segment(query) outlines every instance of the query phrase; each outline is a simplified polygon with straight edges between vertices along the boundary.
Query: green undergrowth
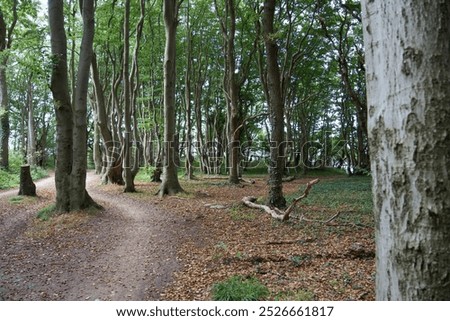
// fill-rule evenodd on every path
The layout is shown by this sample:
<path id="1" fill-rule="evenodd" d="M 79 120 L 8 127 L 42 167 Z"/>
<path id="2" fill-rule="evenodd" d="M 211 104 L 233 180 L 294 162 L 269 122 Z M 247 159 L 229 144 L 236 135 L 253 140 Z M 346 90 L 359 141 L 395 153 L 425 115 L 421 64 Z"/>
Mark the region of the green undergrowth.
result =
<path id="1" fill-rule="evenodd" d="M 20 156 L 14 155 L 10 155 L 10 162 L 8 170 L 0 169 L 0 190 L 14 188 L 18 187 L 20 183 L 20 168 L 23 162 Z M 36 166 L 31 168 L 31 173 L 33 180 L 37 180 L 48 176 L 48 170 Z"/>
<path id="2" fill-rule="evenodd" d="M 213 300 L 218 301 L 255 301 L 263 299 L 269 296 L 269 291 L 267 287 L 260 282 L 257 278 L 251 277 L 247 278 L 242 276 L 235 275 L 225 281 L 214 284 L 212 290 L 212 296 Z"/>
<path id="3" fill-rule="evenodd" d="M 48 221 L 52 216 L 56 214 L 56 208 L 55 204 L 50 204 L 52 205 L 47 206 L 37 212 L 37 218 L 41 220 L 42 221 Z"/>
<path id="4" fill-rule="evenodd" d="M 371 178 L 368 176 L 344 176 L 330 179 L 323 179 L 313 186 L 307 198 L 303 199 L 299 205 L 307 207 L 303 210 L 308 212 L 308 208 L 314 209 L 314 212 L 322 212 L 327 219 L 332 215 L 340 212 L 339 220 L 342 222 L 357 224 L 364 224 L 369 225 L 373 224 L 372 207 L 373 209 L 371 186 Z M 292 202 L 293 198 L 298 197 L 303 191 L 305 186 L 300 186 L 298 192 L 292 195 L 287 196 L 288 203 Z"/>

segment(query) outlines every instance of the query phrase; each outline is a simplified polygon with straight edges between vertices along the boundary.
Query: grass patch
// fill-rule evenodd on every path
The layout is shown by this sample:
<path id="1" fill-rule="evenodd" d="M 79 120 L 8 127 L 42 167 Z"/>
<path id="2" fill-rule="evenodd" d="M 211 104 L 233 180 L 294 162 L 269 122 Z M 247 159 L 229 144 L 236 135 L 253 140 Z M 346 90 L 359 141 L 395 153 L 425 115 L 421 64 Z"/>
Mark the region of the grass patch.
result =
<path id="1" fill-rule="evenodd" d="M 222 282 L 214 284 L 212 290 L 212 294 L 213 300 L 218 301 L 256 301 L 264 298 L 268 296 L 269 292 L 268 288 L 264 285 L 257 279 L 253 277 L 249 278 L 246 278 L 242 276 L 234 276 Z"/>
<path id="2" fill-rule="evenodd" d="M 23 161 L 20 155 L 12 154 L 10 158 L 9 170 L 0 169 L 0 190 L 5 189 L 9 189 L 18 187 L 20 183 L 20 168 L 23 163 Z M 48 176 L 48 171 L 40 167 L 31 167 L 31 173 L 33 180 L 36 180 Z"/>
<path id="3" fill-rule="evenodd" d="M 38 211 L 37 218 L 41 220 L 42 221 L 48 221 L 56 212 L 56 204 L 52 204 Z"/>
<path id="4" fill-rule="evenodd" d="M 54 209 L 56 205 L 50 205 L 39 211 L 38 217 L 34 220 L 32 225 L 27 229 L 26 234 L 29 237 L 36 239 L 44 239 L 58 234 L 78 232 L 83 231 L 82 226 L 90 220 L 95 215 L 100 211 L 93 207 L 83 210 L 59 214 Z"/>
<path id="5" fill-rule="evenodd" d="M 14 196 L 10 198 L 9 201 L 12 204 L 18 204 L 23 203 L 21 202 L 25 199 L 24 198 L 23 196 Z"/>

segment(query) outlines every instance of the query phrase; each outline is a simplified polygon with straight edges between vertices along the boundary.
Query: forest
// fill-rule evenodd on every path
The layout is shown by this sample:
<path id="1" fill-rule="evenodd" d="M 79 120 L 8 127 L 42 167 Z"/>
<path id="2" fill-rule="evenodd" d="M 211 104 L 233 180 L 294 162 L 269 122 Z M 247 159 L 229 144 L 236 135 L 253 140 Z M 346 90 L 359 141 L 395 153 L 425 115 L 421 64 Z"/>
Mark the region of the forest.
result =
<path id="1" fill-rule="evenodd" d="M 383 224 L 391 224 L 382 204 L 395 194 L 406 203 L 390 202 L 409 216 L 407 188 L 425 197 L 406 176 L 396 177 L 397 163 L 379 163 L 391 157 L 382 146 L 395 146 L 395 160 L 417 162 L 411 148 L 400 148 L 403 130 L 411 134 L 410 114 L 395 114 L 397 101 L 392 101 L 393 127 L 401 129 L 384 137 L 374 108 L 387 114 L 382 105 L 398 93 L 387 95 L 380 83 L 398 74 L 378 74 L 383 54 L 375 42 L 391 41 L 369 27 L 380 28 L 381 21 L 371 19 L 383 14 L 394 21 L 385 5 L 348 0 L 263 0 L 48 0 L 0 0 L 0 185 L 2 260 L 0 267 L 0 300 L 359 300 L 448 297 L 448 289 L 430 294 L 400 286 L 383 296 L 380 258 L 390 245 L 399 250 L 402 245 L 382 241 Z M 402 56 L 401 74 L 411 75 L 431 58 L 404 45 Z M 390 4 L 395 12 L 406 9 L 400 5 Z M 423 106 L 412 98 L 407 104 Z M 387 48 L 397 48 L 397 43 L 386 43 Z M 438 150 L 448 150 L 437 141 Z M 448 157 L 439 163 L 448 167 Z M 416 17 L 408 11 L 403 17 Z"/>

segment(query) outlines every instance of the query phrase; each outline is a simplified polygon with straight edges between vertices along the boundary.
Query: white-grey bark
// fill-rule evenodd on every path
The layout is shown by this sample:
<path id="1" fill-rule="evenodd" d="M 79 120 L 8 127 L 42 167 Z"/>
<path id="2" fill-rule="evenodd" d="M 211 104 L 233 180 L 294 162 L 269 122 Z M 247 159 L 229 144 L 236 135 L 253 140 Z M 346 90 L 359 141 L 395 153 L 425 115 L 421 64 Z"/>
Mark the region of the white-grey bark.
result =
<path id="1" fill-rule="evenodd" d="M 368 123 L 373 179 L 374 209 L 376 217 L 377 268 L 376 291 L 378 300 L 450 300 L 450 184 L 449 180 L 450 158 L 450 2 L 446 0 L 422 1 L 405 0 L 397 1 L 382 1 L 364 0 L 362 4 L 364 38 L 366 50 L 368 105 L 369 116 Z"/>

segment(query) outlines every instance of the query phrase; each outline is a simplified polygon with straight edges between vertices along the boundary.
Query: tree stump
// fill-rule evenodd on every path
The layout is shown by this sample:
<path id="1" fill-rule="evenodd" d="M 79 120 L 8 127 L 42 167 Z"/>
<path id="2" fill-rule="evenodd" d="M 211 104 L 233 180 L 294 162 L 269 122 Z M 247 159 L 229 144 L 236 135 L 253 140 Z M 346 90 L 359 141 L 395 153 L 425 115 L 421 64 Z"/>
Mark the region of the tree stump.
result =
<path id="1" fill-rule="evenodd" d="M 20 187 L 18 195 L 35 196 L 36 196 L 36 186 L 33 181 L 31 175 L 30 169 L 30 165 L 23 165 L 21 166 L 20 175 Z"/>

